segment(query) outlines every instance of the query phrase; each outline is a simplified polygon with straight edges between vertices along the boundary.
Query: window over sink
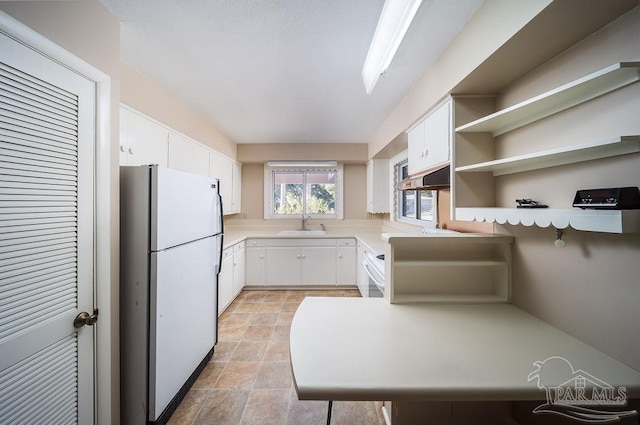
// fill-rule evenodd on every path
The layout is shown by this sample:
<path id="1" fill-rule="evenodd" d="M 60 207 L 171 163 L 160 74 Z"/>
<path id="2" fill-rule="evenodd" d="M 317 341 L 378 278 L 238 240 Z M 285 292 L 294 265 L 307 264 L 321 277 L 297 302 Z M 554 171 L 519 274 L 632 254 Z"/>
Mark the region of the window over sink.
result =
<path id="1" fill-rule="evenodd" d="M 274 165 L 265 164 L 265 218 L 297 218 L 302 216 L 316 218 L 342 218 L 342 166 L 338 164 L 328 166 L 320 163 L 305 162 L 305 166 L 292 162 L 291 164 L 281 163 Z"/>
<path id="2" fill-rule="evenodd" d="M 396 191 L 396 218 L 398 221 L 425 226 L 435 226 L 437 223 L 437 192 L 433 190 L 411 190 L 407 191 Z M 395 181 L 395 185 L 409 176 L 408 171 L 408 160 L 405 160 L 396 165 Z"/>

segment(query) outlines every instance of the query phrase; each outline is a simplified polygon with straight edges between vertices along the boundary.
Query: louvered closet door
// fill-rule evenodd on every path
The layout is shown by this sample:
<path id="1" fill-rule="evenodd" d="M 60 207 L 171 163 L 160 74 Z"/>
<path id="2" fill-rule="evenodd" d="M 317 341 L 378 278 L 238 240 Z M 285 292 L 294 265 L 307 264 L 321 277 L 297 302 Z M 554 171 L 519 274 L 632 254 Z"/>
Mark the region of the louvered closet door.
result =
<path id="1" fill-rule="evenodd" d="M 93 254 L 93 165 L 95 84 L 0 33 L 0 424 L 94 424 L 93 342 L 95 327 L 73 328 L 74 317 L 81 311 L 93 312 L 94 277 Z"/>

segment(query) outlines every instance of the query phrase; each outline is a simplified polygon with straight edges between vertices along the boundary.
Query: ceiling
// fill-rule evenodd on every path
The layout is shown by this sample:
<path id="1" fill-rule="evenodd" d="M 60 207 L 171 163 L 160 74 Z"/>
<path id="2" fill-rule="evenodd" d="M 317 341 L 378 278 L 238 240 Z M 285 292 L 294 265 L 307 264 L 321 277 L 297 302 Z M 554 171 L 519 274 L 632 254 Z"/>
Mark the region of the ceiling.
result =
<path id="1" fill-rule="evenodd" d="M 424 0 L 385 77 L 380 78 L 371 96 L 366 94 L 360 73 L 385 0 L 99 0 L 121 21 L 121 53 L 123 61 L 161 85 L 191 108 L 200 113 L 233 141 L 239 143 L 291 142 L 337 142 L 352 143 L 367 142 L 418 79 L 437 58 L 484 0 Z"/>

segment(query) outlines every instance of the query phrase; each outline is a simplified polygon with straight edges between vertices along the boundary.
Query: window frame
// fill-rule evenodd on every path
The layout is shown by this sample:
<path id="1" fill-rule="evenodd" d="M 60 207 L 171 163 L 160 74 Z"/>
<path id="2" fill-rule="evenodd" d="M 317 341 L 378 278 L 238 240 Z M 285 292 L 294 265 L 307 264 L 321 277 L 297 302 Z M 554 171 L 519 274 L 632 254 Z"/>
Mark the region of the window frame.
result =
<path id="1" fill-rule="evenodd" d="M 284 165 L 272 166 L 265 162 L 264 167 L 264 219 L 287 219 L 305 217 L 328 219 L 343 219 L 343 165 L 339 163 L 335 165 L 328 166 L 318 165 L 305 166 L 295 165 L 288 166 Z M 306 182 L 306 173 L 329 172 L 332 171 L 336 173 L 335 208 L 335 214 L 299 214 L 274 214 L 273 206 L 274 192 L 273 194 L 274 180 L 274 173 L 280 172 L 285 173 L 302 173 L 304 182 Z M 306 189 L 303 192 L 303 205 L 306 205 Z"/>
<path id="2" fill-rule="evenodd" d="M 394 208 L 395 219 L 399 222 L 431 228 L 437 228 L 438 216 L 437 190 L 427 190 L 432 193 L 432 210 L 431 219 L 429 220 L 419 218 L 421 213 L 420 209 L 418 207 L 418 199 L 420 199 L 420 193 L 425 191 L 423 190 L 415 190 L 416 198 L 416 218 L 406 216 L 404 209 L 404 197 L 407 191 L 395 190 L 395 210 Z M 394 180 L 394 187 L 396 187 L 399 182 L 406 178 L 403 174 L 403 168 L 408 167 L 408 159 L 406 158 L 395 165 Z"/>

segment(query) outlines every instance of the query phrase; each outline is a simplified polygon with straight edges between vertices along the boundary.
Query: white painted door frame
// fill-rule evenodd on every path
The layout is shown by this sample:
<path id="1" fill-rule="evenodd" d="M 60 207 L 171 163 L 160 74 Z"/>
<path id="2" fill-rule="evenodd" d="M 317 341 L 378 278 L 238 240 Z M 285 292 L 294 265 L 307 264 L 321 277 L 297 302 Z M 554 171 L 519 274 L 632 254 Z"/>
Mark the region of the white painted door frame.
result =
<path id="1" fill-rule="evenodd" d="M 0 30 L 52 59 L 57 62 L 96 83 L 96 111 L 95 158 L 101 158 L 95 161 L 95 225 L 94 233 L 95 249 L 96 302 L 100 309 L 100 324 L 97 328 L 96 343 L 96 392 L 97 396 L 96 413 L 98 425 L 117 423 L 118 401 L 119 397 L 118 382 L 118 346 L 112 335 L 112 329 L 118 330 L 117 314 L 111 301 L 118 299 L 117 276 L 112 276 L 112 255 L 117 256 L 117 252 L 112 252 L 112 223 L 116 228 L 119 220 L 112 220 L 111 211 L 112 176 L 118 173 L 112 173 L 111 136 L 111 84 L 110 77 L 94 67 L 0 10 Z M 114 234 L 113 243 L 117 243 L 117 227 Z"/>

